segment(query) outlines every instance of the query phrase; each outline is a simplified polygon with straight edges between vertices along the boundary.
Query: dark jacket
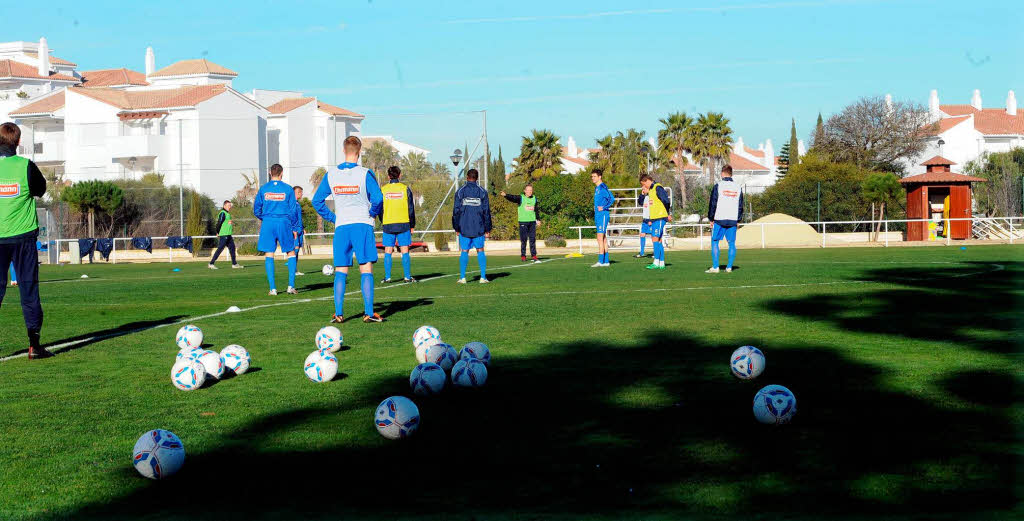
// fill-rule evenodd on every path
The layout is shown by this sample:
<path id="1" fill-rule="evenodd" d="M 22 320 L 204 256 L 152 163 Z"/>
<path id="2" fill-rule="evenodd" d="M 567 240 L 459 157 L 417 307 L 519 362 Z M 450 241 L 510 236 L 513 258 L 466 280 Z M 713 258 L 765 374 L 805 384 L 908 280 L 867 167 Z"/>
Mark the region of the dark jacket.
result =
<path id="1" fill-rule="evenodd" d="M 470 238 L 478 237 L 490 232 L 492 228 L 492 224 L 489 203 L 488 193 L 474 181 L 470 181 L 456 192 L 452 221 L 452 228 L 461 235 Z"/>

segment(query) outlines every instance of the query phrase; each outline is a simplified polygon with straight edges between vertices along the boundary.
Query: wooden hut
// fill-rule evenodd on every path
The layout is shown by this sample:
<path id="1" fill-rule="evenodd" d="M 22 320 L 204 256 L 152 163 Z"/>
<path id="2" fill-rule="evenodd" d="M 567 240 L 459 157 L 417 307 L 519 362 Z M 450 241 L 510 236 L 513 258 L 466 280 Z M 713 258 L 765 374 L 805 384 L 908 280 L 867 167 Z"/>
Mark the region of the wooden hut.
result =
<path id="1" fill-rule="evenodd" d="M 935 156 L 922 164 L 927 168 L 926 173 L 902 178 L 900 182 L 906 190 L 907 198 L 906 210 L 908 219 L 960 219 L 972 217 L 972 183 L 987 181 L 984 179 L 952 172 L 950 167 L 956 163 L 940 156 Z M 972 236 L 972 221 L 968 220 L 945 221 L 943 226 L 948 226 L 948 236 L 953 239 L 967 239 Z M 923 241 L 929 238 L 928 222 L 907 222 L 906 241 Z"/>

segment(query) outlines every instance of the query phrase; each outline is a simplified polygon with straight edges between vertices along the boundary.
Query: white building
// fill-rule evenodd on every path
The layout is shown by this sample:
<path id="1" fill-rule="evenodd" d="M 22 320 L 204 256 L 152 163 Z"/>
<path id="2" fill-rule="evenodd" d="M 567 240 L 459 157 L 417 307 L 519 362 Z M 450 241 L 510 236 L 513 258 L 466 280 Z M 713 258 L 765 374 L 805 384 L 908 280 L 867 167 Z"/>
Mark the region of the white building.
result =
<path id="1" fill-rule="evenodd" d="M 0 123 L 12 120 L 9 113 L 25 105 L 34 99 L 60 89 L 80 83 L 80 76 L 75 72 L 76 64 L 51 55 L 45 38 L 41 38 L 38 43 L 18 41 L 14 42 L 0 43 Z"/>
<path id="2" fill-rule="evenodd" d="M 400 141 L 389 135 L 384 136 L 365 136 L 361 138 L 363 145 L 363 151 L 367 150 L 374 142 L 379 141 L 385 142 L 397 151 L 398 155 L 403 157 L 408 156 L 411 152 L 425 156 L 429 156 L 431 151 L 421 147 Z"/>
<path id="3" fill-rule="evenodd" d="M 923 173 L 926 168 L 920 164 L 923 159 L 937 155 L 947 158 L 960 165 L 976 159 L 986 152 L 1004 152 L 1016 147 L 1024 147 L 1024 113 L 1018 112 L 1014 90 L 1009 90 L 1003 107 L 983 108 L 980 90 L 975 89 L 969 104 L 958 104 L 944 105 L 940 104 L 937 90 L 932 90 L 929 97 L 928 108 L 931 121 L 938 126 L 926 136 L 927 146 L 921 155 L 904 162 L 907 174 Z"/>
<path id="4" fill-rule="evenodd" d="M 563 173 L 568 174 L 574 174 L 584 170 L 590 165 L 590 153 L 600 151 L 599 147 L 593 150 L 578 147 L 573 137 L 569 136 L 567 139 L 566 145 L 562 147 L 562 153 L 559 159 L 563 168 Z"/>

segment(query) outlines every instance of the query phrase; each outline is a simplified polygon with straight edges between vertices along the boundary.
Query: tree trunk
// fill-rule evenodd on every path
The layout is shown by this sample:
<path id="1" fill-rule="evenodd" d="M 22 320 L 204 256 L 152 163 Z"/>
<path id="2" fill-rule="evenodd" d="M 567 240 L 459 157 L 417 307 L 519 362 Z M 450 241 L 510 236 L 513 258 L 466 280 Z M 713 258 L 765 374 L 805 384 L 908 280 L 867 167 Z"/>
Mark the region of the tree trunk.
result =
<path id="1" fill-rule="evenodd" d="M 94 210 L 90 208 L 88 215 L 88 219 L 89 237 L 93 238 L 95 237 L 94 228 Z"/>
<path id="2" fill-rule="evenodd" d="M 875 209 L 875 203 L 872 201 L 871 206 L 870 220 L 872 221 L 870 227 L 871 236 L 870 240 L 877 242 L 877 225 Z"/>
<path id="3" fill-rule="evenodd" d="M 318 214 L 316 218 L 317 218 L 317 232 L 320 233 L 324 233 L 324 221 L 322 217 Z"/>
<path id="4" fill-rule="evenodd" d="M 885 203 L 884 201 L 880 203 L 879 214 L 879 221 L 884 220 L 885 218 Z M 879 222 L 878 227 L 876 231 L 875 238 L 876 242 L 878 240 L 878 236 L 881 230 L 882 226 L 881 222 Z"/>

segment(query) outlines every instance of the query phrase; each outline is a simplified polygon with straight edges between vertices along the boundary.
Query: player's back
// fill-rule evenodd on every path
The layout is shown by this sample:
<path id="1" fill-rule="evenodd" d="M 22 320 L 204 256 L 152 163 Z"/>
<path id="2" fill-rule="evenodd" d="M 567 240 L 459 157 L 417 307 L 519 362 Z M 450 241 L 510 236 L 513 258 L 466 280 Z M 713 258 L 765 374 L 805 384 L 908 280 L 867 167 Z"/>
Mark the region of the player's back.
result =
<path id="1" fill-rule="evenodd" d="M 293 188 L 289 185 L 279 180 L 272 180 L 260 187 L 255 200 L 254 207 L 254 214 L 261 218 L 290 218 L 293 212 L 294 196 Z"/>
<path id="2" fill-rule="evenodd" d="M 335 205 L 336 225 L 340 226 L 350 224 L 366 224 L 372 227 L 374 222 L 371 212 L 372 203 L 369 194 L 369 188 L 368 174 L 372 175 L 368 168 L 351 163 L 344 163 L 340 166 L 345 168 L 334 167 L 327 173 L 327 179 Z"/>

